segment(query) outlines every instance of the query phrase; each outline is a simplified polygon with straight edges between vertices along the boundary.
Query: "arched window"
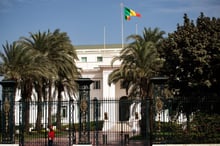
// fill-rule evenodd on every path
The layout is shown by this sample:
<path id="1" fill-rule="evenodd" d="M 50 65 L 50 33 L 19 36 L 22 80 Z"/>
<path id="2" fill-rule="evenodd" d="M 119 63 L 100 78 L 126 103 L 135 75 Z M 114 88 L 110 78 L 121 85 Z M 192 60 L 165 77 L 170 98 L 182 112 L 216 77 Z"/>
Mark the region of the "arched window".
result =
<path id="1" fill-rule="evenodd" d="M 119 103 L 119 121 L 128 121 L 129 119 L 129 113 L 130 105 L 130 101 L 129 101 L 127 96 L 124 96 L 120 98 Z"/>

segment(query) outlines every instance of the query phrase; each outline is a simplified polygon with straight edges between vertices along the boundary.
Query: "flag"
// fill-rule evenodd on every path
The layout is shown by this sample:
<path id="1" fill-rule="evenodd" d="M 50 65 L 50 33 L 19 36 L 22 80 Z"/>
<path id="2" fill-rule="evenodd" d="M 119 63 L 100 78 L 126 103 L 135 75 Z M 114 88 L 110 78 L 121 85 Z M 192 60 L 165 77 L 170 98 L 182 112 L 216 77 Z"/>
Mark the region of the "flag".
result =
<path id="1" fill-rule="evenodd" d="M 132 16 L 141 17 L 141 14 L 137 12 L 136 12 L 133 10 L 126 7 L 124 7 L 124 12 L 125 20 L 130 20 L 131 18 L 130 17 Z"/>

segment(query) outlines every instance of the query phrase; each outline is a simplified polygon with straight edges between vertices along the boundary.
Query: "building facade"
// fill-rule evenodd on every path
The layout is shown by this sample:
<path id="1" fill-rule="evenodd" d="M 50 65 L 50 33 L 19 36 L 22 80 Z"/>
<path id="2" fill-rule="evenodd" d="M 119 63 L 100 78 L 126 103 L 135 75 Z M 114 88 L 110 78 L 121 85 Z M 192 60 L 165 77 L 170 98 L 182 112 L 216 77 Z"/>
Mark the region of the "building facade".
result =
<path id="1" fill-rule="evenodd" d="M 139 125 L 138 121 L 141 119 L 140 110 L 140 104 L 133 104 L 126 107 L 124 105 L 120 106 L 120 100 L 125 99 L 126 97 L 126 90 L 122 87 L 120 82 L 114 84 L 108 85 L 108 77 L 111 72 L 116 68 L 120 67 L 120 63 L 121 62 L 117 61 L 112 64 L 112 59 L 116 56 L 120 55 L 120 52 L 122 48 L 121 44 L 117 44 L 113 45 L 109 45 L 103 46 L 104 45 L 75 46 L 79 60 L 76 63 L 78 67 L 82 69 L 82 78 L 89 78 L 94 81 L 91 85 L 90 90 L 90 101 L 95 99 L 105 101 L 110 101 L 100 105 L 100 111 L 101 115 L 99 115 L 99 120 L 104 120 L 103 131 L 112 131 L 117 130 L 122 128 L 126 131 L 139 131 Z M 128 117 L 122 125 L 121 119 L 122 116 Z M 92 110 L 90 115 L 93 115 Z"/>
<path id="2" fill-rule="evenodd" d="M 101 45 L 96 45 L 80 46 L 76 46 L 76 51 L 79 59 L 80 60 L 76 61 L 77 67 L 81 68 L 83 70 L 82 75 L 83 78 L 89 78 L 94 81 L 91 85 L 90 91 L 91 99 L 91 100 L 95 98 L 100 99 L 98 100 L 109 99 L 117 99 L 117 101 L 121 97 L 126 95 L 125 89 L 123 89 L 120 85 L 120 81 L 116 84 L 111 84 L 109 87 L 108 82 L 108 77 L 109 75 L 112 71 L 120 66 L 120 62 L 114 62 L 113 67 L 111 64 L 112 59 L 116 56 L 118 56 L 121 50 L 121 44 L 117 44 L 115 45 L 105 45 L 107 46 Z"/>

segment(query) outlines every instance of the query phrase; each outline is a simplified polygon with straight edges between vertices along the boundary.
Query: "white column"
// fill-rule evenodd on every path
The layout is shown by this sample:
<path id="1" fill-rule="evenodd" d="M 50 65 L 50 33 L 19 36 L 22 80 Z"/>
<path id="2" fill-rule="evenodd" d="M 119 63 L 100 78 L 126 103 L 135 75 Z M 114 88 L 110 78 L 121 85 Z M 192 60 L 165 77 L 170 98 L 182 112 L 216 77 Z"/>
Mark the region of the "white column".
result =
<path id="1" fill-rule="evenodd" d="M 115 100 L 114 102 L 115 98 L 115 85 L 113 84 L 112 83 L 110 87 L 108 84 L 108 78 L 109 74 L 113 71 L 111 70 L 104 70 L 103 73 L 103 100 L 106 100 L 102 107 L 103 118 L 104 120 L 104 113 L 106 113 L 108 118 L 104 123 L 103 130 L 106 131 L 110 129 L 115 125 L 116 121 L 116 115 L 118 115 L 114 113 L 116 113 L 116 108 L 117 110 L 116 105 L 117 107 Z"/>
<path id="2" fill-rule="evenodd" d="M 104 70 L 103 73 L 103 99 L 115 99 L 115 85 L 113 84 L 112 83 L 110 87 L 108 84 L 108 78 L 109 74 L 113 71 L 111 70 Z"/>

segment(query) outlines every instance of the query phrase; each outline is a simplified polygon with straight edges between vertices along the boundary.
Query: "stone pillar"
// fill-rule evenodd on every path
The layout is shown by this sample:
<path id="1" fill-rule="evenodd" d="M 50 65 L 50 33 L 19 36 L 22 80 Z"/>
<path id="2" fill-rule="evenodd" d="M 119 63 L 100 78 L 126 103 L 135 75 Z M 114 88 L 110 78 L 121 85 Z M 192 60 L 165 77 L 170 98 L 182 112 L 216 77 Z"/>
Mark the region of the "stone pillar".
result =
<path id="1" fill-rule="evenodd" d="M 2 86 L 2 122 L 2 139 L 1 143 L 4 144 L 14 144 L 15 142 L 15 126 L 14 109 L 14 102 L 15 96 L 16 82 L 14 81 L 8 80 L 4 80 L 0 82 L 0 83 Z"/>
<path id="2" fill-rule="evenodd" d="M 87 145 L 91 143 L 90 140 L 90 85 L 93 81 L 88 78 L 81 78 L 75 81 L 79 84 L 79 118 L 79 143 L 77 144 Z"/>

